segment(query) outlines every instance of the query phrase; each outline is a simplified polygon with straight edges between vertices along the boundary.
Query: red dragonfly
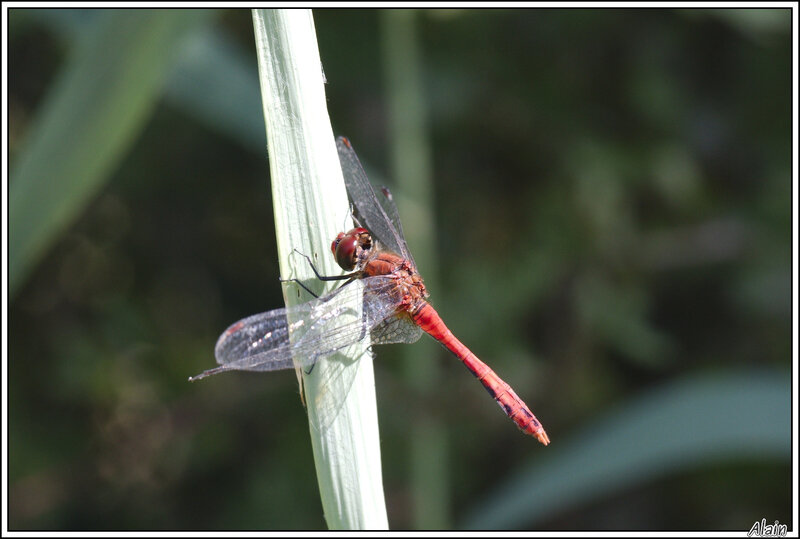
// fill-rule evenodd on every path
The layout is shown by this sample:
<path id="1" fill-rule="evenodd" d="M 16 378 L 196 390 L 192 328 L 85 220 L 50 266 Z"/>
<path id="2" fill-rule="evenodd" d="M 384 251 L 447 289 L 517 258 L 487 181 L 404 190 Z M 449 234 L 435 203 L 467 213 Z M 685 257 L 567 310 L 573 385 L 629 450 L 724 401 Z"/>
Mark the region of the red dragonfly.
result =
<path id="1" fill-rule="evenodd" d="M 339 234 L 332 243 L 331 250 L 339 266 L 349 273 L 340 276 L 322 277 L 312 265 L 312 269 L 320 280 L 346 280 L 345 284 L 332 292 L 302 304 L 250 316 L 233 324 L 222 333 L 214 349 L 219 366 L 192 377 L 191 381 L 229 370 L 266 371 L 294 368 L 294 362 L 311 369 L 318 360 L 363 339 L 369 332 L 373 344 L 416 342 L 424 330 L 459 358 L 522 431 L 535 437 L 546 446 L 550 441 L 540 422 L 510 386 L 454 336 L 427 300 L 428 294 L 404 239 L 397 209 L 388 190 L 382 188 L 380 196 L 376 195 L 348 139 L 339 136 L 337 146 L 349 197 L 353 203 L 355 219 L 360 226 Z M 353 313 L 353 302 L 360 302 L 361 312 L 356 316 L 344 316 Z M 301 335 L 290 341 L 289 334 Z"/>

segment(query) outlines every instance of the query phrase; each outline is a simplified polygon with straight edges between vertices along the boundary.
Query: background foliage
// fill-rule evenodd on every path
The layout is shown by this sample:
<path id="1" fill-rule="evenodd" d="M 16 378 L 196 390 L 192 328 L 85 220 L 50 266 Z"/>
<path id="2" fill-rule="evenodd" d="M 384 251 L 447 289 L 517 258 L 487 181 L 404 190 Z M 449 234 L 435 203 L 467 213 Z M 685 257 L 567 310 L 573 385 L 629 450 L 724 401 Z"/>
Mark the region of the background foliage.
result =
<path id="1" fill-rule="evenodd" d="M 547 449 L 519 434 L 462 367 L 438 347 L 419 349 L 436 383 L 413 385 L 398 347 L 379 347 L 376 374 L 389 522 L 394 529 L 456 527 L 573 530 L 748 530 L 756 520 L 791 522 L 791 14 L 789 10 L 429 10 L 408 17 L 418 55 L 392 53 L 392 16 L 375 10 L 319 10 L 315 16 L 334 129 L 350 137 L 376 182 L 383 182 L 402 133 L 387 102 L 393 62 L 417 62 L 425 147 L 432 160 L 431 196 L 417 201 L 395 186 L 408 234 L 432 241 L 436 256 L 417 259 L 432 286 L 432 301 L 456 334 L 509 381 L 543 421 L 553 442 Z M 239 317 L 282 306 L 250 11 L 199 12 L 16 10 L 9 11 L 10 298 L 8 326 L 9 528 L 14 529 L 323 529 L 306 422 L 293 373 L 228 374 L 191 385 L 185 378 L 213 365 L 213 345 L 220 331 Z M 435 445 L 415 444 L 420 423 L 439 436 Z M 432 487 L 416 488 L 420 470 L 437 469 Z M 38 252 L 26 243 L 30 229 L 42 234 Z M 86 108 L 70 117 L 69 91 Z M 14 266 L 17 254 L 30 247 L 31 263 Z M 432 205 L 433 223 L 417 212 L 422 202 Z"/>

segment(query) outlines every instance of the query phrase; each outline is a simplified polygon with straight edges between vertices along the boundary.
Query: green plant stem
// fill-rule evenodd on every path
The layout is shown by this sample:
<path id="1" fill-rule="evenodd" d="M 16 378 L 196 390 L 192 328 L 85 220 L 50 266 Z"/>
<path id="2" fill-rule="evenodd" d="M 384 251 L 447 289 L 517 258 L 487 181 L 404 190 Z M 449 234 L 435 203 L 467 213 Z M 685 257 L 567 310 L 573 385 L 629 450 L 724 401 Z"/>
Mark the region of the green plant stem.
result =
<path id="1" fill-rule="evenodd" d="M 281 272 L 284 277 L 300 279 L 317 293 L 323 293 L 323 283 L 315 279 L 309 264 L 295 249 L 311 257 L 318 270 L 325 275 L 341 274 L 327 248 L 347 217 L 348 203 L 326 105 L 322 72 L 311 10 L 252 10 L 267 135 L 273 198 Z M 366 339 L 358 346 L 319 362 L 310 374 L 301 374 L 309 417 L 311 438 L 324 514 L 330 529 L 384 529 L 388 528 L 382 484 L 376 401 L 371 357 L 366 352 L 370 339 Z M 294 284 L 285 284 L 284 291 L 287 307 L 310 299 Z"/>

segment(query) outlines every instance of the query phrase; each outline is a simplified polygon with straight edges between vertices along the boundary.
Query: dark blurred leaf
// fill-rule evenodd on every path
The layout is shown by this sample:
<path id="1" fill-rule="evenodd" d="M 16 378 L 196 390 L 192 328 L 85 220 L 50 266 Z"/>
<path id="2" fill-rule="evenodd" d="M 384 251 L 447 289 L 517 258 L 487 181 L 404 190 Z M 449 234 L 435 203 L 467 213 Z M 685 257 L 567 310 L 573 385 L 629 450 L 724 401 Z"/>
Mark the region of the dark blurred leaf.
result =
<path id="1" fill-rule="evenodd" d="M 789 376 L 776 372 L 755 371 L 709 374 L 690 377 L 646 393 L 620 405 L 617 410 L 594 419 L 591 425 L 560 444 L 549 426 L 553 441 L 546 456 L 540 451 L 523 467 L 513 472 L 513 478 L 470 511 L 464 527 L 470 529 L 506 529 L 532 526 L 549 516 L 600 497 L 686 468 L 694 469 L 712 462 L 740 458 L 789 460 L 791 456 L 791 386 Z"/>
<path id="2" fill-rule="evenodd" d="M 74 51 L 71 59 L 64 67 L 40 112 L 25 149 L 12 171 L 9 196 L 10 263 L 9 268 L 9 287 L 12 296 L 55 239 L 83 209 L 132 143 L 149 116 L 161 92 L 164 76 L 179 45 L 187 33 L 206 20 L 212 12 L 200 10 L 109 10 L 97 17 Z"/>
<path id="3" fill-rule="evenodd" d="M 252 150 L 263 154 L 266 150 L 266 139 L 257 69 L 254 57 L 250 58 L 225 34 L 213 28 L 205 28 L 193 34 L 184 44 L 166 85 L 165 96 L 168 101 L 188 114 L 201 120 L 210 127 L 226 134 Z"/>
<path id="4" fill-rule="evenodd" d="M 255 57 L 248 57 L 244 50 L 224 31 L 210 26 L 202 26 L 197 28 L 181 43 L 169 73 L 164 89 L 164 99 L 186 113 L 201 120 L 211 129 L 218 129 L 255 151 L 262 152 L 266 149 L 265 128 L 261 111 L 261 100 Z M 26 19 L 36 20 L 43 23 L 69 40 L 77 40 L 82 32 L 88 29 L 99 14 L 100 10 L 82 9 L 41 9 L 29 11 Z"/>

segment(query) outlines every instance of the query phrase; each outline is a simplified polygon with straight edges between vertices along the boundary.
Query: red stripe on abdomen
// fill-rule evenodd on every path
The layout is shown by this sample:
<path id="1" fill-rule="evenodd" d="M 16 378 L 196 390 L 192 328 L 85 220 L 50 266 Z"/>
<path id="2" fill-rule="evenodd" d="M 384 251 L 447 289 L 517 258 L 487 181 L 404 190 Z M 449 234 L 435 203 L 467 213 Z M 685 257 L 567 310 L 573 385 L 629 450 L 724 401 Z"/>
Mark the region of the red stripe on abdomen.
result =
<path id="1" fill-rule="evenodd" d="M 501 379 L 489 366 L 484 363 L 452 334 L 433 307 L 425 302 L 411 317 L 418 326 L 442 344 L 464 363 L 464 364 L 482 384 L 489 393 L 498 403 L 505 413 L 526 433 L 534 436 L 544 445 L 549 445 L 549 439 L 541 424 L 528 407 L 517 395 L 506 382 Z"/>

